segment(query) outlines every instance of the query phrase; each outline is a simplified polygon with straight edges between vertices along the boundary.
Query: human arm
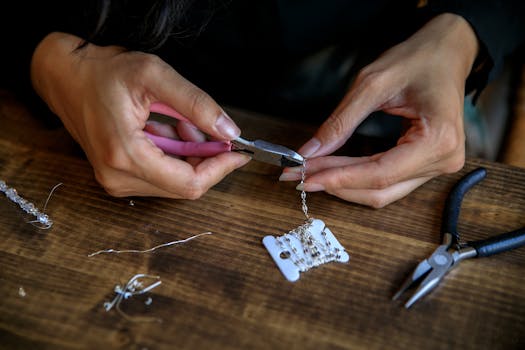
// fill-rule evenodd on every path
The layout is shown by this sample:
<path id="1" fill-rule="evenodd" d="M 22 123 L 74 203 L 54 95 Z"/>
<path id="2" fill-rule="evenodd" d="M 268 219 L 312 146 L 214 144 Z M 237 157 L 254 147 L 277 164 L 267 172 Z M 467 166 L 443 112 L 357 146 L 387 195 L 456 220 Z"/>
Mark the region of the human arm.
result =
<path id="1" fill-rule="evenodd" d="M 94 169 L 96 178 L 109 193 L 116 196 L 144 195 L 177 198 L 197 198 L 231 171 L 245 164 L 248 160 L 245 156 L 231 152 L 204 159 L 194 159 L 187 161 L 168 156 L 150 142 L 143 132 L 149 113 L 149 106 L 155 102 L 164 102 L 184 115 L 200 130 L 219 140 L 230 140 L 236 137 L 240 132 L 233 122 L 212 98 L 182 77 L 170 66 L 154 55 L 125 50 L 117 46 L 102 47 L 91 44 L 77 50 L 82 39 L 70 34 L 55 32 L 45 37 L 36 49 L 31 62 L 31 76 L 34 88 L 55 114 L 59 116 L 67 129 L 83 149 Z M 181 138 L 190 141 L 197 141 L 199 135 L 187 129 L 178 133 Z"/>

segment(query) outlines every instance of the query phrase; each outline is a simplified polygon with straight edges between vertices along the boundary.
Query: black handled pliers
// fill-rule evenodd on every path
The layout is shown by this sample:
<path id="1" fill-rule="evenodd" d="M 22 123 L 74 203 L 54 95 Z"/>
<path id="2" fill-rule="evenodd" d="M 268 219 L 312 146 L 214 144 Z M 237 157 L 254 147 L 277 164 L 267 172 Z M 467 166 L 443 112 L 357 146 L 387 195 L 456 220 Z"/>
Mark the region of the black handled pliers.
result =
<path id="1" fill-rule="evenodd" d="M 410 307 L 418 300 L 430 292 L 441 281 L 448 271 L 454 267 L 461 261 L 468 258 L 489 256 L 520 247 L 525 245 L 525 227 L 484 240 L 459 244 L 459 235 L 457 231 L 457 226 L 462 200 L 467 191 L 486 177 L 486 169 L 478 168 L 461 178 L 450 192 L 445 205 L 442 221 L 442 244 L 433 253 L 430 257 L 420 262 L 413 272 L 405 281 L 397 293 L 393 296 L 393 300 L 397 299 L 402 293 L 426 275 L 424 279 L 405 305 L 406 309 Z"/>

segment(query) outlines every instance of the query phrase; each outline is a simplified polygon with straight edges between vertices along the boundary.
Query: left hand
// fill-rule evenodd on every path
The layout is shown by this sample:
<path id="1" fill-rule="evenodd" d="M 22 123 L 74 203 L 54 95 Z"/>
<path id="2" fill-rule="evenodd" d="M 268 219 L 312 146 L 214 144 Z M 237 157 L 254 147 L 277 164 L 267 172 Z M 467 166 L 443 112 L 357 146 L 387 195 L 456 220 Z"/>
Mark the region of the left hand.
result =
<path id="1" fill-rule="evenodd" d="M 468 23 L 461 17 L 451 14 L 443 14 L 434 18 L 407 40 L 388 50 L 375 61 L 362 70 L 341 103 L 315 134 L 298 152 L 309 159 L 307 163 L 307 178 L 303 186 L 306 191 L 325 191 L 342 199 L 379 208 L 403 197 L 430 179 L 441 174 L 455 172 L 463 168 L 465 157 L 463 115 L 465 82 L 478 51 L 477 37 Z M 406 118 L 410 123 L 410 128 L 398 141 L 396 146 L 386 152 L 366 157 L 343 157 L 327 156 L 344 144 L 361 122 L 371 113 L 378 110 Z M 286 169 L 280 180 L 299 180 L 299 169 Z"/>

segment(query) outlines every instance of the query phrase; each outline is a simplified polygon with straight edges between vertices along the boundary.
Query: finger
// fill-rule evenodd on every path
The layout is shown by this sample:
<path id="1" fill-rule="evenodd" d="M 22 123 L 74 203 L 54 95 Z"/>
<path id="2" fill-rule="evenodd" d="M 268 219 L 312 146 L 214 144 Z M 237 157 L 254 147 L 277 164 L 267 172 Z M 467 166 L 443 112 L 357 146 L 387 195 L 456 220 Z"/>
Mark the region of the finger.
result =
<path id="1" fill-rule="evenodd" d="M 153 150 L 155 147 L 143 135 L 142 139 L 137 137 L 137 141 L 134 145 L 133 156 L 135 166 L 133 170 L 134 175 L 157 187 L 180 197 L 192 199 L 198 198 L 203 194 L 211 187 L 220 181 L 228 174 L 237 168 L 242 166 L 248 162 L 250 158 L 236 152 L 226 152 L 213 157 L 207 158 L 200 163 L 195 168 L 190 164 L 181 160 L 175 159 Z"/>
<path id="2" fill-rule="evenodd" d="M 193 125 L 187 122 L 182 121 L 177 124 L 177 130 L 181 138 L 186 141 L 197 142 L 206 142 L 206 136 L 201 132 Z M 200 157 L 186 157 L 186 161 L 194 167 L 195 167 L 202 162 L 204 158 Z"/>
<path id="3" fill-rule="evenodd" d="M 166 63 L 159 59 L 153 61 L 144 78 L 146 81 L 145 86 L 148 86 L 156 100 L 150 102 L 162 102 L 174 109 L 184 116 L 202 131 L 214 137 L 224 140 L 230 140 L 234 139 L 240 135 L 240 130 L 233 121 L 226 113 L 210 96 L 180 75 Z"/>
<path id="4" fill-rule="evenodd" d="M 365 205 L 377 208 L 381 208 L 402 198 L 432 178 L 433 177 L 422 177 L 413 179 L 396 184 L 380 190 L 370 189 L 341 189 L 334 192 L 327 192 L 347 201 Z"/>
<path id="5" fill-rule="evenodd" d="M 183 197 L 173 193 L 169 192 L 139 178 L 130 175 L 128 172 L 110 168 L 106 168 L 102 170 L 95 169 L 95 178 L 109 194 L 115 197 L 140 196 L 151 196 L 177 199 Z"/>
<path id="6" fill-rule="evenodd" d="M 102 172 L 96 172 L 97 181 L 104 187 L 107 192 L 113 196 L 119 197 L 132 196 L 152 196 L 170 198 L 196 199 L 202 195 L 210 188 L 235 168 L 243 165 L 242 162 L 230 168 L 223 168 L 223 171 L 218 176 L 211 173 L 205 174 L 203 183 L 198 181 L 199 175 L 194 175 L 196 181 L 192 182 L 189 186 L 185 181 L 182 186 L 177 186 L 172 183 L 156 182 L 151 182 L 144 180 L 129 172 L 112 169 L 106 169 Z M 166 179 L 166 182 L 174 182 L 178 178 Z M 184 171 L 176 173 L 181 175 Z M 249 159 L 244 160 L 249 162 Z M 241 155 L 242 158 L 246 157 Z M 186 162 L 179 161 L 188 164 Z"/>
<path id="7" fill-rule="evenodd" d="M 310 159 L 306 163 L 306 167 L 305 172 L 307 176 L 327 169 L 359 164 L 371 161 L 381 156 L 381 154 L 376 154 L 372 156 L 356 157 L 328 156 Z M 296 181 L 301 179 L 302 175 L 303 166 L 285 168 L 279 180 L 282 181 Z"/>
<path id="8" fill-rule="evenodd" d="M 321 156 L 329 154 L 341 147 L 348 139 L 360 123 L 371 113 L 379 109 L 398 92 L 400 88 L 395 86 L 395 81 L 389 78 L 386 72 L 372 74 L 364 69 L 359 75 L 350 90 L 335 110 L 316 132 L 313 138 L 303 145 L 297 152 L 307 158 Z"/>
<path id="9" fill-rule="evenodd" d="M 170 125 L 165 124 L 153 121 L 148 121 L 145 126 L 144 130 L 152 134 L 156 135 L 173 139 L 179 140 L 180 138 L 178 134 L 174 128 Z"/>
<path id="10" fill-rule="evenodd" d="M 181 121 L 176 125 L 177 132 L 181 139 L 185 141 L 198 142 L 205 142 L 206 140 L 206 136 L 190 123 L 182 121 Z"/>
<path id="11" fill-rule="evenodd" d="M 176 127 L 158 122 L 151 121 L 146 124 L 144 130 L 155 135 L 166 137 L 177 140 L 181 140 L 191 142 L 206 142 L 206 136 L 197 129 L 191 123 L 180 121 L 177 123 Z M 194 167 L 202 161 L 202 157 L 186 157 L 185 160 Z"/>
<path id="12" fill-rule="evenodd" d="M 311 175 L 307 178 L 306 182 L 313 184 L 317 184 L 316 188 L 322 187 L 328 191 L 335 191 L 342 188 L 351 189 L 382 189 L 413 178 L 431 176 L 436 176 L 442 173 L 442 165 L 443 159 L 432 156 L 433 152 L 421 142 L 415 142 L 402 144 L 391 149 L 384 153 L 379 157 L 369 159 L 371 161 L 348 165 L 336 168 L 330 168 Z"/>
<path id="13" fill-rule="evenodd" d="M 199 164 L 206 158 L 198 157 L 186 157 L 185 160 L 188 163 L 193 167 L 195 168 Z"/>

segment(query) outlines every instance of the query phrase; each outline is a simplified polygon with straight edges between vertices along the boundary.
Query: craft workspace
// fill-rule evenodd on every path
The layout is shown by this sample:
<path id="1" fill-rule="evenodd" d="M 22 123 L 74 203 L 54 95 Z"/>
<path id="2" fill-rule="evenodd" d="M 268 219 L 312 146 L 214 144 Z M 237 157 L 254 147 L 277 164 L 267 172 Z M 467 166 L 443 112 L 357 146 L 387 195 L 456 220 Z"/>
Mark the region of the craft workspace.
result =
<path id="1" fill-rule="evenodd" d="M 0 349 L 525 349 L 525 40 L 525 27 L 516 16 L 525 6 L 515 1 L 480 5 L 464 0 L 457 4 L 435 1 L 372 2 L 365 4 L 327 0 L 322 7 L 282 0 L 250 5 L 233 0 L 212 9 L 200 1 L 152 1 L 131 6 L 124 0 L 81 1 L 73 6 L 36 5 L 43 15 L 29 15 L 36 28 L 26 34 L 9 36 L 3 26 L 1 38 L 14 55 L 3 55 L 0 67 Z M 501 24 L 501 33 L 484 21 L 487 13 Z M 406 19 L 395 30 L 387 31 L 398 17 Z M 20 13 L 22 4 L 13 4 L 6 13 Z"/>
<path id="2" fill-rule="evenodd" d="M 297 282 L 287 281 L 262 243 L 265 236 L 281 237 L 305 221 L 299 194 L 291 184 L 277 182 L 279 167 L 255 161 L 232 174 L 196 202 L 153 198 L 114 198 L 105 193 L 92 176 L 89 163 L 77 154 L 78 150 L 63 129 L 47 130 L 7 93 L 1 96 L 1 178 L 41 210 L 51 189 L 60 182 L 45 208 L 54 225 L 46 230 L 28 223 L 36 219 L 5 197 L 0 202 L 0 248 L 1 270 L 0 337 L 4 348 L 179 348 L 255 348 L 440 348 L 449 346 L 471 348 L 521 348 L 525 329 L 525 250 L 520 248 L 485 258 L 468 259 L 448 273 L 435 289 L 408 309 L 403 307 L 417 288 L 410 289 L 397 300 L 391 300 L 415 267 L 442 243 L 442 213 L 448 193 L 463 174 L 482 166 L 487 170 L 486 178 L 465 193 L 456 227 L 464 242 L 482 240 L 523 227 L 525 206 L 525 169 L 470 158 L 461 173 L 434 179 L 403 199 L 381 210 L 348 203 L 323 193 L 308 195 L 309 215 L 324 221 L 349 256 L 348 262 L 330 262 L 301 273 Z M 290 137 L 281 121 L 264 117 L 267 139 L 271 133 L 275 142 L 300 143 L 301 135 Z M 253 125 L 262 119 L 241 110 L 232 112 L 241 125 Z M 93 254 L 108 249 L 132 252 Z M 154 246 L 177 241 L 181 242 L 149 251 Z M 26 126 L 23 133 L 15 126 L 22 122 Z M 132 287 L 134 280 L 142 283 L 139 289 Z"/>

